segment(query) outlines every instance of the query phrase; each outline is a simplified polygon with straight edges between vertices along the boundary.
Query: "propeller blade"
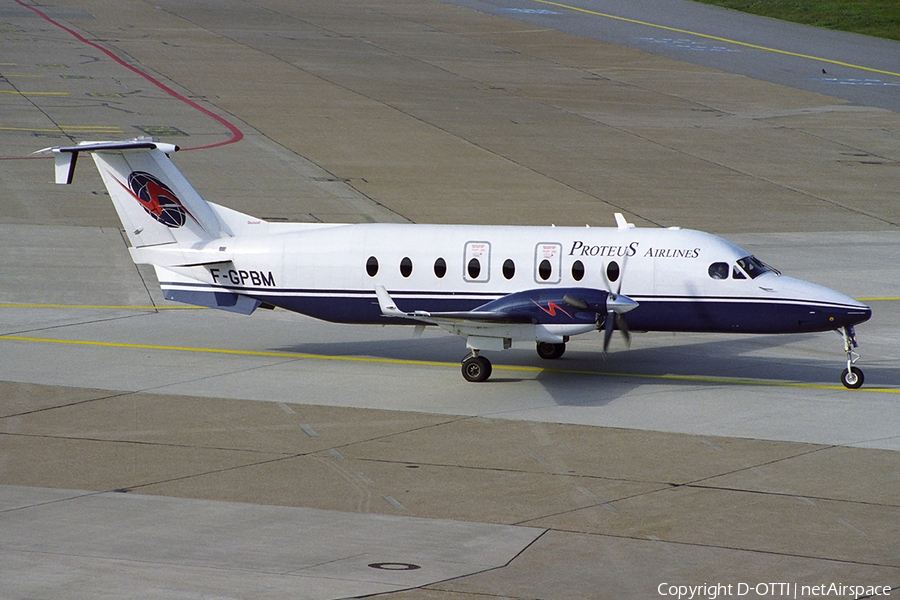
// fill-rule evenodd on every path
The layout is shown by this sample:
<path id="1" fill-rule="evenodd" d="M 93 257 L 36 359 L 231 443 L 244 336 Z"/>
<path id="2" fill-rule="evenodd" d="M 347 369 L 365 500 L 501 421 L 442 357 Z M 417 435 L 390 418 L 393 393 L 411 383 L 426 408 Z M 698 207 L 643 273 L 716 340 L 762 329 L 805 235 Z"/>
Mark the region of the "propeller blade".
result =
<path id="1" fill-rule="evenodd" d="M 614 318 L 615 314 L 613 311 L 609 311 L 604 322 L 604 332 L 603 349 L 604 353 L 608 350 L 609 344 L 613 333 L 615 320 Z"/>
<path id="2" fill-rule="evenodd" d="M 622 261 L 622 263 L 618 280 L 617 290 L 616 291 L 617 295 L 621 293 L 621 291 L 623 284 L 626 266 L 628 258 L 628 255 L 626 254 Z"/>
<path id="3" fill-rule="evenodd" d="M 622 334 L 628 348 L 630 348 L 631 344 L 631 335 L 625 317 L 621 314 L 616 314 L 616 324 Z"/>

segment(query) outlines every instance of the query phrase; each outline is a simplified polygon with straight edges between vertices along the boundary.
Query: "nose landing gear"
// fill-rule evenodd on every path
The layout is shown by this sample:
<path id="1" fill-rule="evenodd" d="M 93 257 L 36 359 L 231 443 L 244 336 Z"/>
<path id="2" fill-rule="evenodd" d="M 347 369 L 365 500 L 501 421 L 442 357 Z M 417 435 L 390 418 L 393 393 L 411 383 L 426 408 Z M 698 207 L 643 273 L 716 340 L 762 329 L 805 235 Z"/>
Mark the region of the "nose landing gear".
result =
<path id="1" fill-rule="evenodd" d="M 852 326 L 845 326 L 838 331 L 843 335 L 845 350 L 847 357 L 847 368 L 842 371 L 841 378 L 842 384 L 849 389 L 858 389 L 864 384 L 864 375 L 861 369 L 853 365 L 861 357 L 853 349 L 858 347 L 855 331 Z"/>

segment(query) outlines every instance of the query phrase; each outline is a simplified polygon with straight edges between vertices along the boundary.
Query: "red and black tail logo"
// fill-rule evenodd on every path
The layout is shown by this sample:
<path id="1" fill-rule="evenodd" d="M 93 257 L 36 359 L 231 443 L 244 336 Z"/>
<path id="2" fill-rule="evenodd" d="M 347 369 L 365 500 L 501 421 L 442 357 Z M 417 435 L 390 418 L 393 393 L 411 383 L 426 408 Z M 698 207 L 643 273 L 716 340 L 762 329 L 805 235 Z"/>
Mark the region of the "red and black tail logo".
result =
<path id="1" fill-rule="evenodd" d="M 196 221 L 170 188 L 150 173 L 135 171 L 128 176 L 128 187 L 122 184 L 141 205 L 146 212 L 159 222 L 171 228 L 179 228 L 184 226 L 188 217 Z"/>

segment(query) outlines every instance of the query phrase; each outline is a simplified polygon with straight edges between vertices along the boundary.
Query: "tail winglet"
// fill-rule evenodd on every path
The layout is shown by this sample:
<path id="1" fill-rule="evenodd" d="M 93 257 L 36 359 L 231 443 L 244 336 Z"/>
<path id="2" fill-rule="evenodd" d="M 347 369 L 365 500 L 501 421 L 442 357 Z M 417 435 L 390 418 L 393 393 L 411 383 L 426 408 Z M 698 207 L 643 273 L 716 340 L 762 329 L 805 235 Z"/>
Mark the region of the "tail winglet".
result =
<path id="1" fill-rule="evenodd" d="M 55 160 L 55 184 L 66 185 L 73 183 L 72 182 L 79 152 L 88 152 L 108 150 L 129 150 L 144 149 L 148 150 L 157 149 L 167 154 L 178 151 L 179 146 L 171 144 L 161 143 L 154 139 L 142 137 L 124 141 L 114 142 L 83 142 L 78 145 L 69 147 L 50 147 L 39 150 L 32 154 L 37 155 L 53 152 Z"/>

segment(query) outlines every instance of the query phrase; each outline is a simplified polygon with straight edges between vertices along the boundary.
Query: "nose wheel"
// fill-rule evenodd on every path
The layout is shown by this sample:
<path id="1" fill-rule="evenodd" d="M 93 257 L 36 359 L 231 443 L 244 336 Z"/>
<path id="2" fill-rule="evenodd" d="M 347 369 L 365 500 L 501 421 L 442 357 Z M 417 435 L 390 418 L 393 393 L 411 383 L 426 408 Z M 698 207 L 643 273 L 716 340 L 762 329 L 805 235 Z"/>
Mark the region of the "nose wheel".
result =
<path id="1" fill-rule="evenodd" d="M 844 386 L 850 389 L 858 389 L 864 384 L 864 375 L 861 369 L 853 366 L 843 370 L 841 377 L 841 380 Z"/>
<path id="2" fill-rule="evenodd" d="M 842 371 L 841 378 L 842 384 L 849 389 L 858 389 L 864 384 L 864 375 L 861 369 L 853 365 L 861 357 L 853 349 L 858 347 L 855 331 L 852 326 L 842 327 L 840 331 L 844 339 L 845 350 L 847 357 L 847 368 Z"/>

